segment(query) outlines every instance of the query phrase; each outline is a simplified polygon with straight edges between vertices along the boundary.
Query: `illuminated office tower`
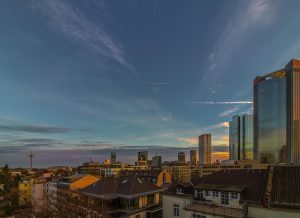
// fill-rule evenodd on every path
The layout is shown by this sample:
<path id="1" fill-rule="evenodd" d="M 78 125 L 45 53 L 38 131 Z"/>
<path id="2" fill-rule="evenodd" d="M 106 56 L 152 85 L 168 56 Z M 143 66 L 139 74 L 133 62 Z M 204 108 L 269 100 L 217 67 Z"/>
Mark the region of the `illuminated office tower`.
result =
<path id="1" fill-rule="evenodd" d="M 230 159 L 235 160 L 252 160 L 253 158 L 253 116 L 248 114 L 243 114 L 239 115 L 235 115 L 232 117 L 232 121 L 229 122 L 229 151 Z"/>
<path id="2" fill-rule="evenodd" d="M 200 164 L 210 164 L 211 162 L 211 134 L 203 134 L 199 136 L 199 160 Z"/>
<path id="3" fill-rule="evenodd" d="M 300 60 L 291 60 L 286 66 L 285 68 L 263 76 L 258 76 L 254 81 L 254 154 L 256 159 L 264 163 L 282 163 L 295 164 L 299 165 L 300 161 Z"/>
<path id="4" fill-rule="evenodd" d="M 190 150 L 190 164 L 193 165 L 197 165 L 198 163 L 198 155 L 197 150 Z"/>

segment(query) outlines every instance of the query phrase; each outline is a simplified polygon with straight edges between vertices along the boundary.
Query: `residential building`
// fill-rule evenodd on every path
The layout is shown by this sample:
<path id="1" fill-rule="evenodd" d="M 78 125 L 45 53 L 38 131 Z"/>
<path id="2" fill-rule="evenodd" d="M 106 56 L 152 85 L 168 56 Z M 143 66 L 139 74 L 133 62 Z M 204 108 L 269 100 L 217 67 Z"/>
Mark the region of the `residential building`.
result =
<path id="1" fill-rule="evenodd" d="M 26 180 L 19 182 L 18 188 L 19 192 L 19 203 L 20 207 L 27 207 L 32 206 L 31 198 L 32 196 L 32 182 L 29 180 Z"/>
<path id="2" fill-rule="evenodd" d="M 254 81 L 254 153 L 256 159 L 264 163 L 277 163 L 300 164 L 300 80 L 300 60 L 295 60 L 293 59 L 282 69 L 263 76 L 257 76 Z"/>
<path id="3" fill-rule="evenodd" d="M 197 150 L 190 150 L 190 164 L 193 165 L 197 165 L 198 163 L 198 155 Z"/>
<path id="4" fill-rule="evenodd" d="M 203 134 L 199 136 L 199 160 L 200 164 L 210 164 L 211 162 L 211 134 Z"/>
<path id="5" fill-rule="evenodd" d="M 135 175 L 133 176 L 107 177 L 77 192 L 79 201 L 73 206 L 80 207 L 81 215 L 85 215 L 89 214 L 89 217 L 100 217 L 104 218 L 119 217 L 130 217 L 134 218 L 139 217 L 150 218 L 161 217 L 161 192 L 165 190 Z"/>
<path id="6" fill-rule="evenodd" d="M 162 197 L 163 201 L 163 218 L 174 217 L 190 217 L 201 218 L 224 217 L 241 218 L 245 217 L 266 218 L 278 218 L 282 217 L 289 218 L 293 218 L 300 217 L 300 197 L 299 193 L 300 181 L 300 166 L 271 166 L 267 169 L 257 169 L 223 170 L 207 176 L 193 183 L 177 183 L 170 187 L 167 192 L 164 192 Z"/>
<path id="7" fill-rule="evenodd" d="M 185 153 L 183 152 L 179 152 L 178 155 L 178 162 L 183 163 L 185 163 L 186 162 L 185 157 Z"/>
<path id="8" fill-rule="evenodd" d="M 239 115 L 234 115 L 229 123 L 229 151 L 230 159 L 237 160 L 251 160 L 254 158 L 253 141 L 253 115 L 247 114 L 241 114 Z"/>
<path id="9" fill-rule="evenodd" d="M 137 176 L 145 181 L 148 181 L 160 187 L 164 187 L 170 185 L 172 181 L 171 179 L 171 175 L 165 170 L 161 169 L 152 169 L 150 170 L 127 170 L 121 171 L 119 175 L 122 177 L 131 176 Z"/>
<path id="10" fill-rule="evenodd" d="M 164 165 L 163 168 L 165 170 L 170 174 L 173 182 L 190 182 L 191 180 L 191 170 L 190 165 L 186 164 L 188 163 L 182 163 L 178 162 L 174 161 L 176 162 L 171 162 L 167 165 Z"/>
<path id="11" fill-rule="evenodd" d="M 157 156 L 157 155 L 153 157 L 152 158 L 152 167 L 157 168 L 161 168 L 162 166 L 162 156 Z"/>

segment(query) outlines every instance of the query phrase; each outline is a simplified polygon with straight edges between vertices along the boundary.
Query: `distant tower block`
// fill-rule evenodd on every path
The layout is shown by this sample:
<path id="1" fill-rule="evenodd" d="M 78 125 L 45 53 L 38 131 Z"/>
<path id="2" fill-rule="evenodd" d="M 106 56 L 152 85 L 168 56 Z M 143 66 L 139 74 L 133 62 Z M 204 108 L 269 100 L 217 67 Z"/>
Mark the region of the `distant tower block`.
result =
<path id="1" fill-rule="evenodd" d="M 34 156 L 33 156 L 32 152 L 29 153 L 30 163 L 30 170 L 32 170 L 32 160 Z"/>
<path id="2" fill-rule="evenodd" d="M 111 164 L 116 164 L 116 152 L 111 152 Z"/>

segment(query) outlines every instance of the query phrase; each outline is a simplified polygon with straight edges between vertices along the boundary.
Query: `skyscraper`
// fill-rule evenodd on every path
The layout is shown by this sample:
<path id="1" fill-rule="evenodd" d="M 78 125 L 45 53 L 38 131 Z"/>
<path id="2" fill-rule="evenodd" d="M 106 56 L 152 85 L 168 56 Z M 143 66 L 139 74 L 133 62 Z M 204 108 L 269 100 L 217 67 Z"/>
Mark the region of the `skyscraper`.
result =
<path id="1" fill-rule="evenodd" d="M 279 163 L 300 164 L 300 60 L 291 60 L 286 66 L 285 68 L 271 73 L 264 76 L 258 76 L 254 81 L 254 154 L 256 159 L 264 163 Z"/>
<path id="2" fill-rule="evenodd" d="M 115 164 L 116 162 L 116 152 L 111 152 L 111 164 Z"/>
<path id="3" fill-rule="evenodd" d="M 249 160 L 253 159 L 254 154 L 253 153 L 253 115 L 246 114 L 242 114 L 240 115 L 235 115 L 232 117 L 232 121 L 230 121 L 229 126 L 229 149 L 230 159 L 237 160 Z"/>
<path id="4" fill-rule="evenodd" d="M 193 165 L 197 165 L 198 161 L 198 155 L 197 150 L 190 150 L 190 164 Z"/>
<path id="5" fill-rule="evenodd" d="M 139 151 L 138 154 L 138 161 L 148 161 L 148 151 Z"/>
<path id="6" fill-rule="evenodd" d="M 210 164 L 211 162 L 211 134 L 203 134 L 199 136 L 199 160 L 200 164 Z"/>
<path id="7" fill-rule="evenodd" d="M 154 167 L 161 168 L 162 164 L 162 156 L 157 156 L 157 155 L 153 157 L 152 158 L 152 166 Z"/>
<path id="8" fill-rule="evenodd" d="M 186 162 L 185 157 L 185 153 L 183 152 L 179 152 L 178 155 L 178 162 L 185 163 Z"/>

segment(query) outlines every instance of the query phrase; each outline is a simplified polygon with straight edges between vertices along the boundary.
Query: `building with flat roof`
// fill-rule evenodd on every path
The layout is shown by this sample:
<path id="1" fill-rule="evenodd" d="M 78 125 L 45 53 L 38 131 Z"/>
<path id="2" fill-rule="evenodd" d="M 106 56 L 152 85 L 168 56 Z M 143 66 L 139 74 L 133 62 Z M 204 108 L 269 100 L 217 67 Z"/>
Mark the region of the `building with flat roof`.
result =
<path id="1" fill-rule="evenodd" d="M 264 163 L 277 163 L 300 164 L 300 60 L 295 60 L 293 59 L 282 69 L 263 76 L 257 76 L 254 81 L 254 154 L 256 159 Z"/>
<path id="2" fill-rule="evenodd" d="M 211 162 L 211 134 L 203 134 L 199 136 L 199 160 L 200 164 L 210 164 Z"/>
<path id="3" fill-rule="evenodd" d="M 229 153 L 230 159 L 237 160 L 249 160 L 253 159 L 254 154 L 253 145 L 253 115 L 247 114 L 242 114 L 238 115 L 234 115 L 229 123 Z"/>
<path id="4" fill-rule="evenodd" d="M 190 164 L 193 165 L 197 165 L 199 160 L 198 155 L 198 154 L 197 150 L 190 150 Z"/>
<path id="5" fill-rule="evenodd" d="M 183 163 L 187 162 L 186 161 L 185 157 L 185 153 L 183 152 L 178 152 L 178 162 Z"/>

